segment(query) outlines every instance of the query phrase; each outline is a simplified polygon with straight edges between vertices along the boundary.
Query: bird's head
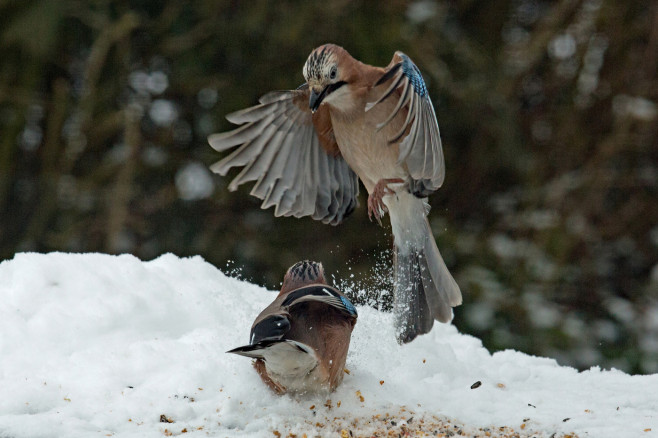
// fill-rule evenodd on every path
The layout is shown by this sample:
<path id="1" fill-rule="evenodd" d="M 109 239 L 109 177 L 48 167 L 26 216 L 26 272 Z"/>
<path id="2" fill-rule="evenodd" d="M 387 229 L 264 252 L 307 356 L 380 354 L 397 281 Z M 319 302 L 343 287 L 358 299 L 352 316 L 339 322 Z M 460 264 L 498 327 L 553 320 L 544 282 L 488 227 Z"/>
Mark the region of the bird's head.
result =
<path id="1" fill-rule="evenodd" d="M 306 260 L 298 262 L 289 268 L 284 278 L 281 293 L 285 293 L 303 286 L 313 284 L 327 284 L 325 279 L 323 265 L 317 262 Z"/>
<path id="2" fill-rule="evenodd" d="M 309 106 L 311 111 L 315 112 L 323 101 L 329 102 L 333 96 L 332 95 L 335 91 L 347 84 L 345 73 L 341 67 L 341 60 L 350 55 L 342 48 L 332 44 L 326 44 L 315 49 L 309 56 L 303 68 L 303 74 L 310 90 Z"/>

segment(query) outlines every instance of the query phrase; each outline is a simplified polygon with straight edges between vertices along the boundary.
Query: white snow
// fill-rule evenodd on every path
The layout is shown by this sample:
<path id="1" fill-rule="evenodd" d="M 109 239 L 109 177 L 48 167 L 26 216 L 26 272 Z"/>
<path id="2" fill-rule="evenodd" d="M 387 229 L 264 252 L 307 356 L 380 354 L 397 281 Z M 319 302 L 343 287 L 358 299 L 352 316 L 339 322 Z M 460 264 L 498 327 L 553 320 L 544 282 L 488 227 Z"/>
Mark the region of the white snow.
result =
<path id="1" fill-rule="evenodd" d="M 200 257 L 181 258 L 168 254 L 146 263 L 130 255 L 21 253 L 0 265 L 0 437 L 64 437 L 127 436 L 161 437 L 167 434 L 190 436 L 273 436 L 274 432 L 329 436 L 335 432 L 317 425 L 337 418 L 367 417 L 384 412 L 399 412 L 401 405 L 418 418 L 428 415 L 447 416 L 468 428 L 506 426 L 544 436 L 574 433 L 582 437 L 649 437 L 658 435 L 658 375 L 631 376 L 616 370 L 603 371 L 596 368 L 580 373 L 571 368 L 558 366 L 554 360 L 529 356 L 512 350 L 490 354 L 476 338 L 458 333 L 454 326 L 438 324 L 432 332 L 403 347 L 395 342 L 391 315 L 361 306 L 346 367 L 351 371 L 331 398 L 331 408 L 324 406 L 327 396 L 278 397 L 262 384 L 248 359 L 224 352 L 247 342 L 252 319 L 275 297 L 271 291 L 228 277 Z M 162 414 L 175 423 L 159 422 Z M 470 389 L 475 381 L 481 381 L 481 387 Z"/>

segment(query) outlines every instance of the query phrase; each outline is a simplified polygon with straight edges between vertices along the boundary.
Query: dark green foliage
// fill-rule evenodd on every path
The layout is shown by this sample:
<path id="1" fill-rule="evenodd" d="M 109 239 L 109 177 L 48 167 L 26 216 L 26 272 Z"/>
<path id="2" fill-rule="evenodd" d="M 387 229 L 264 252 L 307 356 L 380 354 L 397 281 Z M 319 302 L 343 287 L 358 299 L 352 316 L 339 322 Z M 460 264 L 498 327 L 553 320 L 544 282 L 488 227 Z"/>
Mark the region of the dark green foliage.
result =
<path id="1" fill-rule="evenodd" d="M 490 349 L 515 348 L 581 367 L 597 364 L 637 372 L 658 372 L 658 7 L 651 1 L 588 0 L 476 2 L 390 1 L 386 2 L 228 1 L 0 1 L 0 258 L 8 259 L 17 251 L 78 251 L 129 252 L 147 260 L 168 251 L 183 256 L 199 254 L 222 269 L 275 289 L 287 267 L 301 259 L 319 260 L 354 300 L 388 307 L 387 299 L 373 298 L 390 287 L 390 233 L 367 220 L 363 190 L 360 208 L 343 224 L 334 228 L 307 219 L 275 218 L 248 195 L 250 187 L 229 194 L 228 179 L 208 174 L 205 169 L 220 158 L 206 143 L 207 134 L 231 128 L 223 115 L 255 103 L 259 96 L 271 90 L 295 88 L 303 82 L 302 65 L 313 48 L 328 41 L 340 44 L 365 63 L 387 65 L 396 49 L 404 51 L 421 69 L 439 120 L 448 170 L 444 187 L 431 197 L 431 223 L 443 255 L 463 290 L 465 304 L 456 309 L 455 325 L 481 338 Z"/>

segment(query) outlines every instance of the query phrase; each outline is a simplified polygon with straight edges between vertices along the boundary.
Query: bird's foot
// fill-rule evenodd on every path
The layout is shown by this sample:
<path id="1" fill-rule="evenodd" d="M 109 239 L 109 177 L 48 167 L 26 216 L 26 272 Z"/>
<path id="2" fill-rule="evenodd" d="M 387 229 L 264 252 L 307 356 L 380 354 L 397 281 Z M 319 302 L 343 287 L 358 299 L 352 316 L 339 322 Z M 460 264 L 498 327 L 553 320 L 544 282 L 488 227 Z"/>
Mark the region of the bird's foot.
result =
<path id="1" fill-rule="evenodd" d="M 396 193 L 387 185 L 394 183 L 403 183 L 404 180 L 397 178 L 391 178 L 387 179 L 380 179 L 376 184 L 368 198 L 368 215 L 371 222 L 373 214 L 380 226 L 382 225 L 381 219 L 388 210 L 382 200 L 385 195 L 390 195 Z"/>

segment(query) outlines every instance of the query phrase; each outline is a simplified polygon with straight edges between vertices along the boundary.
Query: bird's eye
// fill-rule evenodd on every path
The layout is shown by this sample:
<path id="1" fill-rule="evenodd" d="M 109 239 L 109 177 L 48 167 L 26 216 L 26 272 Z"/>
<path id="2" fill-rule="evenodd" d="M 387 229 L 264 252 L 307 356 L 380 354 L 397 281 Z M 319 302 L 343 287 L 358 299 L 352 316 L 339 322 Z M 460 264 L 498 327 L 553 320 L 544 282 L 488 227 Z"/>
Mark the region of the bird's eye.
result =
<path id="1" fill-rule="evenodd" d="M 330 75 L 330 79 L 335 79 L 337 75 L 337 71 L 336 67 L 333 67 L 331 70 Z"/>

